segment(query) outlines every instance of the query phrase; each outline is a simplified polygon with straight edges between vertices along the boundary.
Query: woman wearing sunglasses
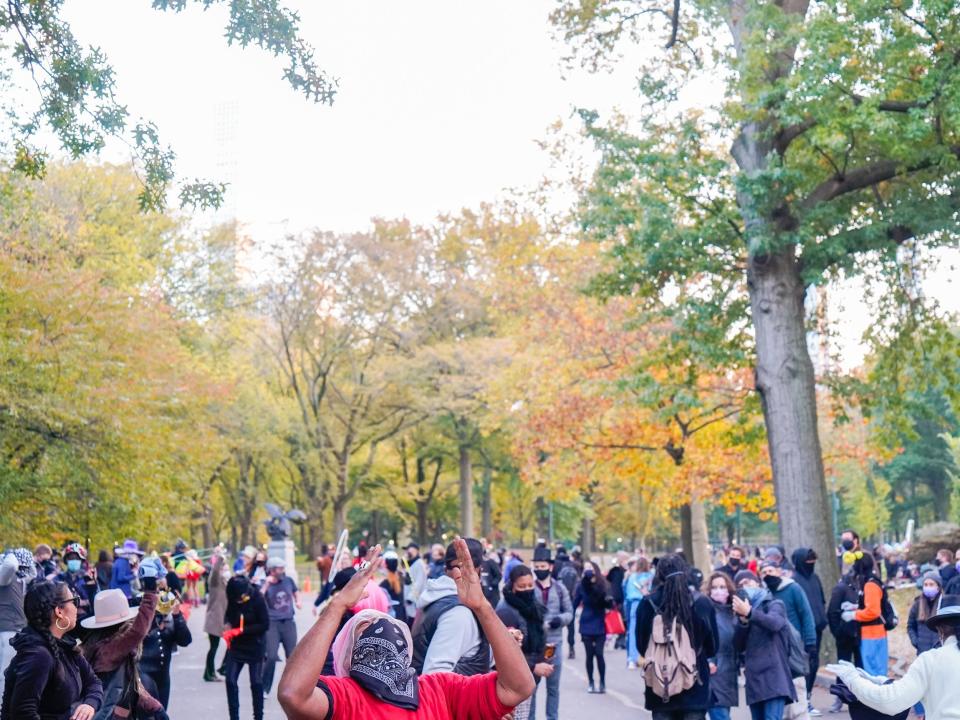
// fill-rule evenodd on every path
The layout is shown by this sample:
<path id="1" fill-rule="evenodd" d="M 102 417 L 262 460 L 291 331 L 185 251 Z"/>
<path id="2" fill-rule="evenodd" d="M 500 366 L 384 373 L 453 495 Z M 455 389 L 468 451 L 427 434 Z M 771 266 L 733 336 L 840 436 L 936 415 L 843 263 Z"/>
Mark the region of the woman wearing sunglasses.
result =
<path id="1" fill-rule="evenodd" d="M 17 653 L 8 671 L 0 718 L 4 720 L 35 720 L 50 718 L 61 720 L 91 720 L 102 703 L 102 684 L 79 650 L 77 641 L 65 635 L 76 626 L 80 600 L 64 582 L 36 580 L 28 587 L 23 606 L 28 625 L 10 641 Z"/>

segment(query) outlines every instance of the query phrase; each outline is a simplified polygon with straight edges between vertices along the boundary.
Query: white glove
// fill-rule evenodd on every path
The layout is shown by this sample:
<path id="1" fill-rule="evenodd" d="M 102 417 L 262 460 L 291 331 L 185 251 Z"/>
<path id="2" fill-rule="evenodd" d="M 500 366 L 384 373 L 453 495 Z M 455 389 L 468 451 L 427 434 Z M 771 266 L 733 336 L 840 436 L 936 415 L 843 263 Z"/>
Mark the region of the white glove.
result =
<path id="1" fill-rule="evenodd" d="M 857 668 L 851 663 L 847 661 L 839 661 L 838 663 L 826 665 L 826 670 L 833 673 L 849 687 L 849 681 L 859 676 Z"/>
<path id="2" fill-rule="evenodd" d="M 858 610 L 858 604 L 850 601 L 846 601 L 841 604 L 841 610 L 843 611 Z"/>
<path id="3" fill-rule="evenodd" d="M 852 622 L 855 618 L 855 611 L 851 610 L 847 610 L 849 611 L 844 611 L 841 615 L 842 620 L 845 622 Z"/>
<path id="4" fill-rule="evenodd" d="M 888 682 L 888 678 L 885 676 L 881 676 L 871 675 L 861 668 L 857 668 L 857 672 L 859 676 L 877 685 L 883 685 Z"/>

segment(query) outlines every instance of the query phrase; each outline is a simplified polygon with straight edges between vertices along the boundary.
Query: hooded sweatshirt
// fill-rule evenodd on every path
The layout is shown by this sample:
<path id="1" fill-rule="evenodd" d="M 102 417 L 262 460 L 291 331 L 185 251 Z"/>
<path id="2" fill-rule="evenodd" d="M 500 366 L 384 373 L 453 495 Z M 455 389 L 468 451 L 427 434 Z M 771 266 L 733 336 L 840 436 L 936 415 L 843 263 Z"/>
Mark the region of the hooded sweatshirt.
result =
<path id="1" fill-rule="evenodd" d="M 810 548 L 798 548 L 792 555 L 792 560 L 795 570 L 793 579 L 798 586 L 804 591 L 812 611 L 816 630 L 821 632 L 827 625 L 826 602 L 821 580 L 814 570 L 814 565 L 805 561 L 810 552 Z"/>
<path id="2" fill-rule="evenodd" d="M 472 656 L 478 651 L 481 643 L 481 636 L 477 622 L 471 611 L 465 606 L 457 605 L 443 614 L 440 618 L 425 655 L 422 674 L 441 672 L 453 672 L 461 658 Z M 446 575 L 428 581 L 417 602 L 418 614 L 439 599 L 458 595 L 455 581 Z M 417 628 L 415 623 L 415 636 Z"/>

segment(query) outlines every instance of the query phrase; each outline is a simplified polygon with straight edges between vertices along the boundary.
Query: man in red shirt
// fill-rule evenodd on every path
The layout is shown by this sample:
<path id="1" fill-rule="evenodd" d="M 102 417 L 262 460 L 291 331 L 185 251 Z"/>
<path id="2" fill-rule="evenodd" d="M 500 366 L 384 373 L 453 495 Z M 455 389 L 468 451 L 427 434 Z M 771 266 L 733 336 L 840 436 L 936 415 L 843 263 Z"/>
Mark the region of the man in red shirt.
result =
<path id="1" fill-rule="evenodd" d="M 278 690 L 278 698 L 289 720 L 499 720 L 534 692 L 534 681 L 520 648 L 484 596 L 480 580 L 464 540 L 456 538 L 457 561 L 451 573 L 457 587 L 460 602 L 474 613 L 491 647 L 498 672 L 467 677 L 449 673 L 438 673 L 417 677 L 413 669 L 409 633 L 396 620 L 380 613 L 369 613 L 361 624 L 351 624 L 343 630 L 349 632 L 336 677 L 321 677 L 323 665 L 345 611 L 362 600 L 367 584 L 382 562 L 379 545 L 371 551 L 366 564 L 333 599 L 297 647 L 286 666 Z"/>

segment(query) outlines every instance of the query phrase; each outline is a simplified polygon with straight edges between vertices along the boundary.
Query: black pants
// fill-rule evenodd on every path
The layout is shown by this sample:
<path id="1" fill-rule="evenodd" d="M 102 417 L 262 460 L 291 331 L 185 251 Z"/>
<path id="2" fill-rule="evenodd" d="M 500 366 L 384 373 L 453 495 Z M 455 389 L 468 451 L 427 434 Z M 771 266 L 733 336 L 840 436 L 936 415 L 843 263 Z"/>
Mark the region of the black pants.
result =
<path id="1" fill-rule="evenodd" d="M 855 639 L 842 638 L 837 640 L 837 650 L 838 660 L 845 660 L 852 663 L 857 667 L 862 667 L 862 659 L 860 655 L 859 642 Z"/>
<path id="2" fill-rule="evenodd" d="M 810 658 L 810 671 L 806 677 L 806 689 L 809 698 L 814 686 L 819 666 L 819 659 L 823 632 L 823 628 L 816 630 L 816 651 L 813 657 Z"/>
<path id="3" fill-rule="evenodd" d="M 229 715 L 230 720 L 239 720 L 239 700 L 238 679 L 244 664 L 248 665 L 248 669 L 252 699 L 254 720 L 263 720 L 264 698 L 262 681 L 263 659 L 254 662 L 250 662 L 236 658 L 228 651 L 225 663 L 226 675 L 226 687 Z"/>
<path id="4" fill-rule="evenodd" d="M 582 641 L 584 645 L 586 653 L 586 670 L 589 682 L 593 684 L 594 678 L 594 658 L 598 669 L 600 683 L 605 684 L 605 660 L 603 655 L 606 636 L 602 635 L 592 636 L 582 635 Z"/>
<path id="5" fill-rule="evenodd" d="M 576 621 L 575 617 L 571 621 L 567 627 L 568 641 L 569 646 L 572 650 L 575 645 L 575 627 Z"/>
<path id="6" fill-rule="evenodd" d="M 209 648 L 206 656 L 205 671 L 205 676 L 212 678 L 216 676 L 216 665 L 215 661 L 221 638 L 219 636 L 208 634 L 209 644 Z"/>
<path id="7" fill-rule="evenodd" d="M 140 670 L 141 679 L 145 687 L 151 695 L 160 702 L 166 711 L 169 703 L 170 689 L 171 684 L 170 679 L 170 669 L 169 665 L 162 665 L 158 668 L 151 671 L 146 671 Z M 151 683 L 146 682 L 148 677 Z"/>
<path id="8" fill-rule="evenodd" d="M 286 660 L 289 659 L 297 643 L 297 635 L 295 622 L 292 618 L 288 620 L 271 620 L 266 636 L 266 656 L 263 674 L 263 683 L 264 691 L 269 693 L 272 688 L 275 666 L 279 659 L 279 649 L 282 643 Z"/>

